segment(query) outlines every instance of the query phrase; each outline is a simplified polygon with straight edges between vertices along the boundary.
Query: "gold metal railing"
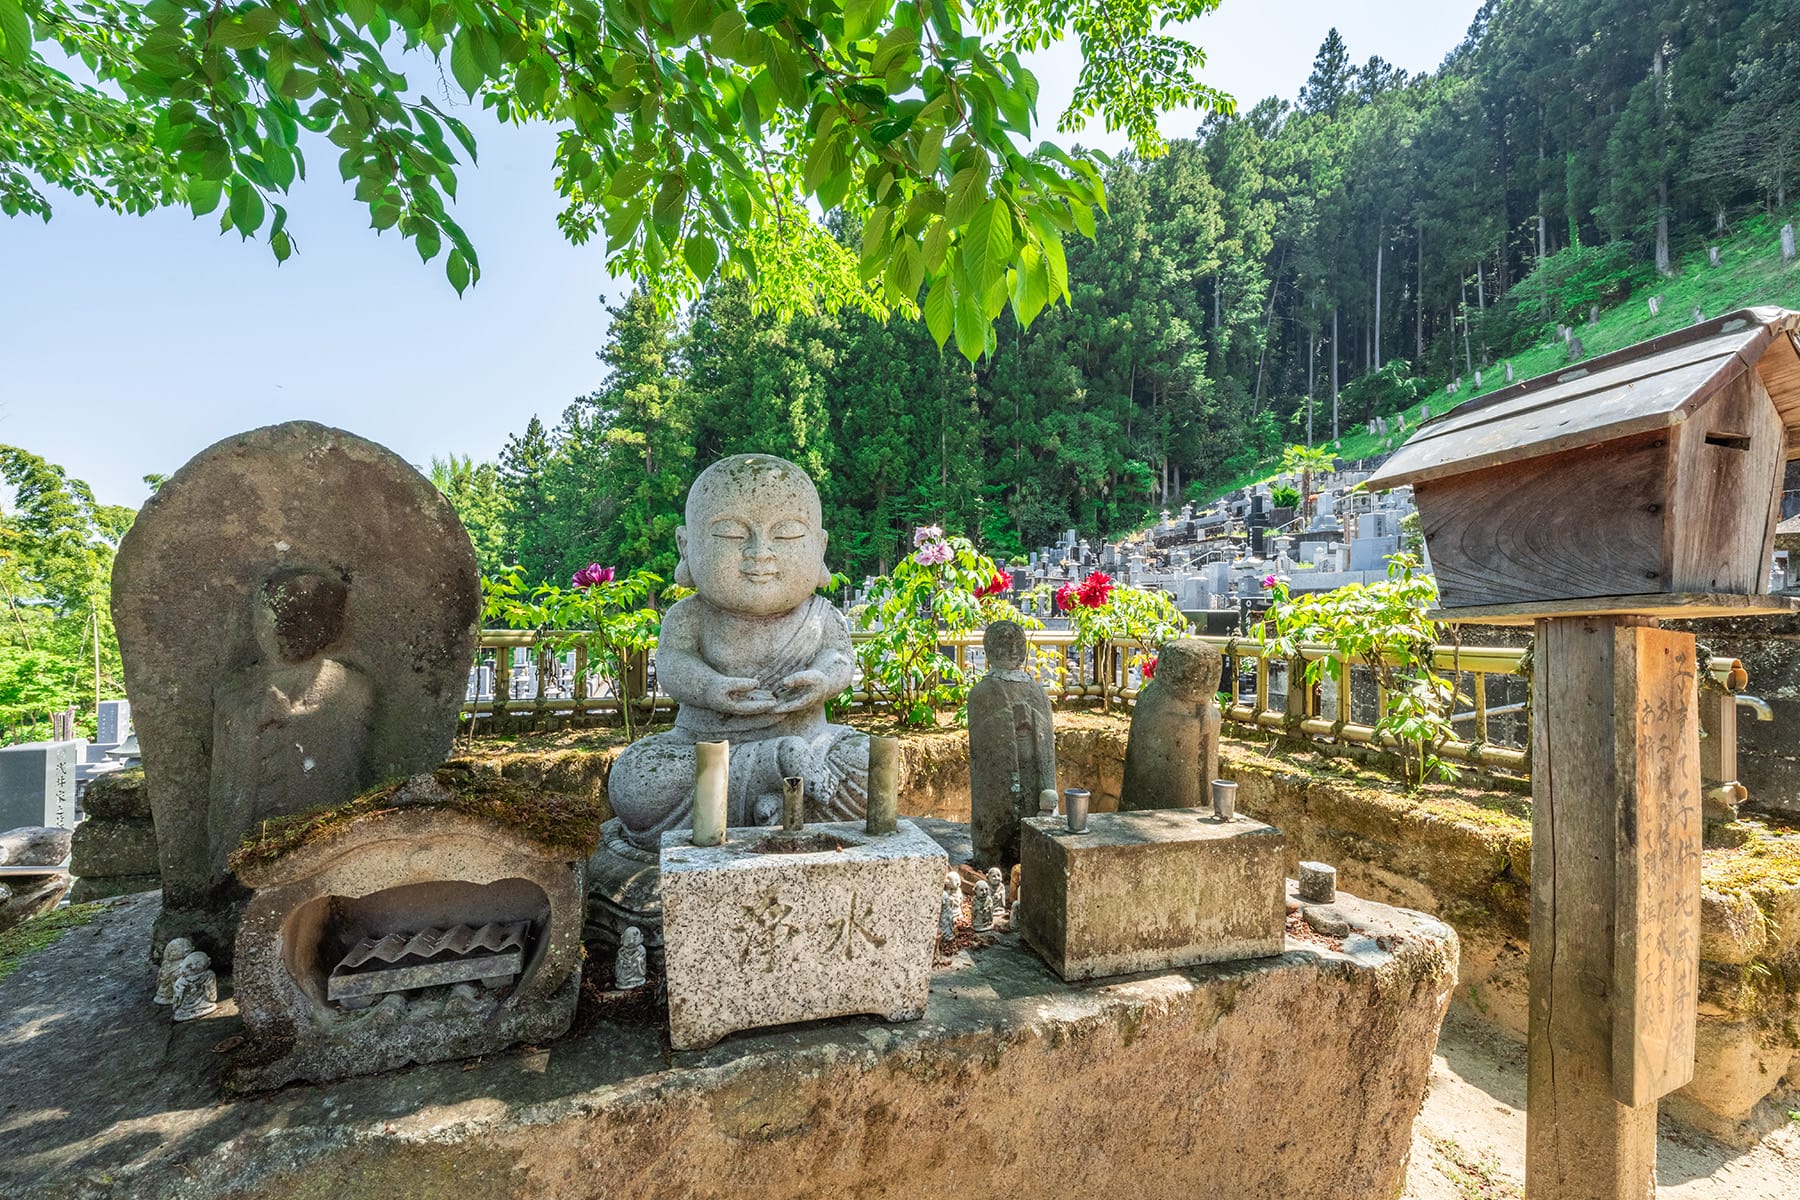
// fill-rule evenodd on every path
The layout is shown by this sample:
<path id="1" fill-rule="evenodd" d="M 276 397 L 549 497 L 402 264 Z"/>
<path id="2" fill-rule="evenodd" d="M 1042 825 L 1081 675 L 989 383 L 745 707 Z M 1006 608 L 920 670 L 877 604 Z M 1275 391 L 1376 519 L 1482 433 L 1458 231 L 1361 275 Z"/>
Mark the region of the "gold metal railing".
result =
<path id="1" fill-rule="evenodd" d="M 1361 663 L 1352 663 L 1336 683 L 1305 681 L 1305 664 L 1335 656 L 1327 646 L 1303 645 L 1291 659 L 1272 657 L 1261 643 L 1242 637 L 1201 637 L 1219 649 L 1226 663 L 1221 682 L 1222 716 L 1233 723 L 1324 741 L 1397 749 L 1397 740 L 1374 727 L 1389 702 L 1374 673 Z M 1454 681 L 1456 697 L 1451 723 L 1457 734 L 1436 748 L 1441 757 L 1513 772 L 1530 772 L 1529 683 L 1523 676 L 1528 652 L 1514 647 L 1435 646 L 1434 667 Z M 1072 631 L 1035 630 L 1025 633 L 1032 652 L 1027 664 L 1057 701 L 1133 702 L 1139 690 L 1142 665 L 1155 649 L 1133 639 L 1077 649 Z M 539 646 L 539 637 L 530 631 L 483 630 L 479 644 L 483 653 L 495 652 L 495 699 L 470 701 L 461 706 L 465 716 L 599 714 L 619 711 L 618 696 L 588 696 L 586 652 L 576 649 L 571 697 L 544 696 L 549 653 L 540 651 L 533 696 L 512 696 L 513 671 L 506 651 Z M 674 699 L 646 692 L 647 664 L 641 661 L 633 671 L 632 704 L 635 715 L 674 710 Z M 1736 693 L 1748 682 L 1739 660 L 1716 656 L 1708 662 L 1708 672 L 1720 691 Z M 970 649 L 982 645 L 979 633 L 943 637 L 939 645 L 962 669 L 968 666 Z M 883 701 L 859 680 L 851 691 L 854 704 L 873 708 Z M 1494 688 L 1520 698 L 1489 704 Z M 872 634 L 852 632 L 853 641 L 866 641 Z"/>

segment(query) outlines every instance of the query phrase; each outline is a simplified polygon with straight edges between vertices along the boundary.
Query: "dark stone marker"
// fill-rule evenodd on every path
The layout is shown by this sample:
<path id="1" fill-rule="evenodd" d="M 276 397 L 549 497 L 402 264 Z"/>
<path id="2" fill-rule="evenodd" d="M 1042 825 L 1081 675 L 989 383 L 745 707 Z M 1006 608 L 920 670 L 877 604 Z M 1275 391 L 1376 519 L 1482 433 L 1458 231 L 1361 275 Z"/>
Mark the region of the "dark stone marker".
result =
<path id="1" fill-rule="evenodd" d="M 1045 689 L 1023 669 L 1028 647 L 1022 627 L 1014 621 L 999 621 L 988 626 L 983 636 L 989 671 L 971 689 L 968 704 L 971 780 L 971 826 L 974 864 L 980 868 L 1008 867 L 1019 861 L 1020 820 L 1037 814 L 1039 793 L 1056 787 L 1056 767 L 1052 711 Z"/>
<path id="2" fill-rule="evenodd" d="M 478 628 L 481 587 L 470 540 L 448 501 L 419 473 L 383 446 L 310 422 L 289 422 L 230 437 L 200 453 L 165 483 L 145 506 L 120 547 L 114 570 L 112 604 L 157 832 L 164 904 L 153 941 L 187 935 L 221 967 L 228 966 L 245 893 L 226 867 L 227 856 L 271 818 L 343 803 L 373 784 L 435 768 L 451 747 Z"/>
<path id="3" fill-rule="evenodd" d="M 1210 781 L 1217 776 L 1221 716 L 1215 700 L 1223 667 L 1219 650 L 1196 638 L 1182 638 L 1160 648 L 1154 680 L 1139 693 L 1130 726 L 1119 806 L 1120 811 L 1210 807 Z"/>

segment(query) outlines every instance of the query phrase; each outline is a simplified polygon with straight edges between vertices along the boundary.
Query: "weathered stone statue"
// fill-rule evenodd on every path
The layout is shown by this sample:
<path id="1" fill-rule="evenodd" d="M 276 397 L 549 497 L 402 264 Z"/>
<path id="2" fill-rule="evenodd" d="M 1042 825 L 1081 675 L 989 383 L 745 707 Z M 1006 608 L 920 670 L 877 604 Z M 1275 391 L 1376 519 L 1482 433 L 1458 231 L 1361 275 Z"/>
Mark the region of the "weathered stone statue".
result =
<path id="1" fill-rule="evenodd" d="M 988 869 L 986 875 L 996 911 L 1003 911 L 1008 908 L 1007 889 L 1003 873 L 999 867 L 995 866 Z"/>
<path id="2" fill-rule="evenodd" d="M 203 952 L 195 951 L 188 954 L 182 959 L 173 987 L 173 1021 L 184 1022 L 205 1016 L 217 1009 L 217 986 L 216 975 L 210 968 L 209 957 Z"/>
<path id="3" fill-rule="evenodd" d="M 169 940 L 164 947 L 161 959 L 153 1002 L 160 1005 L 171 1005 L 175 1003 L 174 988 L 183 960 L 195 949 L 190 939 L 177 937 Z"/>
<path id="4" fill-rule="evenodd" d="M 120 545 L 113 575 L 113 607 L 156 831 L 164 895 L 154 944 L 183 935 L 220 964 L 229 964 L 244 893 L 225 860 L 268 819 L 345 802 L 372 785 L 438 766 L 451 746 L 477 632 L 481 592 L 472 547 L 452 507 L 431 483 L 391 452 L 362 438 L 309 422 L 290 422 L 228 438 L 201 452 L 159 488 Z"/>
<path id="5" fill-rule="evenodd" d="M 1217 776 L 1220 715 L 1215 698 L 1221 677 L 1222 659 L 1217 649 L 1196 638 L 1182 638 L 1161 646 L 1154 680 L 1139 692 L 1129 731 L 1119 806 L 1121 811 L 1173 808 L 1199 808 L 1210 804 L 1210 781 Z"/>
<path id="6" fill-rule="evenodd" d="M 680 703 L 674 729 L 639 740 L 621 754 L 608 777 L 607 795 L 615 814 L 590 865 L 595 908 L 607 914 L 616 938 L 628 923 L 660 928 L 660 895 L 654 866 L 662 832 L 691 827 L 695 745 L 704 740 L 729 742 L 728 826 L 773 825 L 781 820 L 784 777 L 801 778 L 808 821 L 843 821 L 865 815 L 868 791 L 868 736 L 825 720 L 825 704 L 852 681 L 853 655 L 846 619 L 815 590 L 829 583 L 819 496 L 810 478 L 797 465 L 769 455 L 749 454 L 726 458 L 702 472 L 688 492 L 684 526 L 676 531 L 681 560 L 675 578 L 697 592 L 668 610 L 655 654 L 658 684 Z"/>
<path id="7" fill-rule="evenodd" d="M 624 931 L 615 959 L 614 988 L 618 990 L 629 990 L 644 986 L 647 979 L 647 958 L 642 931 L 633 925 Z"/>
<path id="8" fill-rule="evenodd" d="M 971 782 L 971 832 L 974 864 L 981 867 L 1006 867 L 1018 861 L 1020 820 L 1037 814 L 1039 793 L 1056 785 L 1055 743 L 1051 707 L 1045 689 L 1024 670 L 1028 647 L 1023 628 L 1017 622 L 1001 621 L 988 625 L 983 638 L 989 670 L 971 689 L 968 704 Z"/>
<path id="9" fill-rule="evenodd" d="M 974 931 L 983 932 L 992 930 L 994 926 L 994 909 L 992 895 L 988 882 L 984 878 L 975 884 L 971 908 L 971 927 Z"/>

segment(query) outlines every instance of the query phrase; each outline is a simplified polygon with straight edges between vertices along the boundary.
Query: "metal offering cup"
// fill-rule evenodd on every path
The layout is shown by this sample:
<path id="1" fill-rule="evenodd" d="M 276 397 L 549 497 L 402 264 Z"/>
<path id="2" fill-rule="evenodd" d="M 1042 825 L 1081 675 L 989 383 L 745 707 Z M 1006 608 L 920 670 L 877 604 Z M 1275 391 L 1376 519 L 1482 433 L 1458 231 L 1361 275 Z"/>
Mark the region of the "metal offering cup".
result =
<path id="1" fill-rule="evenodd" d="M 1234 781 L 1216 779 L 1211 782 L 1211 789 L 1214 819 L 1227 822 L 1235 817 L 1235 803 L 1238 784 Z"/>
<path id="2" fill-rule="evenodd" d="M 1068 832 L 1073 833 L 1083 833 L 1087 832 L 1090 795 L 1089 790 L 1077 788 L 1066 788 L 1063 793 Z"/>

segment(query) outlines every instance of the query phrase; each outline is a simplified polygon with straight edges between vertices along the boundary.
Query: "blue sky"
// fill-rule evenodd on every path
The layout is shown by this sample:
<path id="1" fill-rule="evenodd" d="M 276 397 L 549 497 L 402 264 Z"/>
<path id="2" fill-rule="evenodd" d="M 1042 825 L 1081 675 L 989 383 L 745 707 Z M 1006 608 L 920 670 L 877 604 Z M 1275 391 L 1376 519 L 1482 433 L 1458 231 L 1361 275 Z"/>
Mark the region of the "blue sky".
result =
<path id="1" fill-rule="evenodd" d="M 598 386 L 606 302 L 617 302 L 624 288 L 606 275 L 601 246 L 569 246 L 556 231 L 550 129 L 502 127 L 478 111 L 466 113 L 482 150 L 479 167 L 465 170 L 454 212 L 476 242 L 485 274 L 460 300 L 444 280 L 441 260 L 426 266 L 398 236 L 376 236 L 335 169 L 334 152 L 313 156 L 311 182 L 297 185 L 287 204 L 299 253 L 278 267 L 265 244 L 218 234 L 216 220 L 167 211 L 142 218 L 117 216 L 73 197 L 53 196 L 54 219 L 0 218 L 0 442 L 23 446 L 91 482 L 102 501 L 138 505 L 146 495 L 142 475 L 171 472 L 200 449 L 229 434 L 276 421 L 303 417 L 343 427 L 387 445 L 422 468 L 434 454 L 465 453 L 488 459 L 535 413 L 552 425 L 570 399 Z M 1247 107 L 1268 94 L 1294 97 L 1328 28 L 1338 26 L 1357 62 L 1375 53 L 1410 71 L 1433 70 L 1465 33 L 1479 0 L 1226 0 L 1219 11 L 1189 26 L 1211 60 L 1202 77 Z M 1037 56 L 1041 120 L 1051 130 L 1072 89 L 1076 54 L 1066 45 Z M 461 94 L 430 71 L 412 73 L 408 82 L 444 103 Z M 1119 143 L 1097 125 L 1064 139 L 1115 150 Z M 1196 124 L 1193 114 L 1170 113 L 1161 122 L 1167 136 L 1188 136 Z"/>

